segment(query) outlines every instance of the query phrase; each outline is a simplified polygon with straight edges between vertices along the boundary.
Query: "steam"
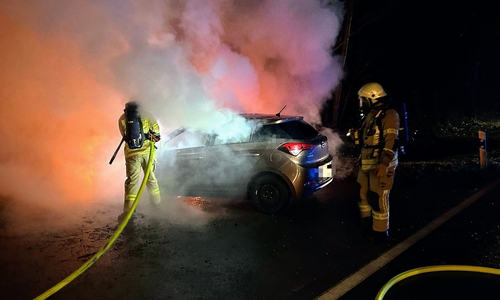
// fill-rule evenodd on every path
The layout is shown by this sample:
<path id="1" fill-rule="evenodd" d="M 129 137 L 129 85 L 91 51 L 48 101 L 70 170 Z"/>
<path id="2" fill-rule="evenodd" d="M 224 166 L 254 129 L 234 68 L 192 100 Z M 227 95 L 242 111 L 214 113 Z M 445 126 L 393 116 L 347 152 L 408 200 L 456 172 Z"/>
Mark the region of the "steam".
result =
<path id="1" fill-rule="evenodd" d="M 235 133 L 246 134 L 254 124 L 248 124 L 238 113 L 276 113 L 286 104 L 285 114 L 301 114 L 311 123 L 320 124 L 319 110 L 341 78 L 340 63 L 331 54 L 331 47 L 335 42 L 342 18 L 342 6 L 338 1 L 270 0 L 185 0 L 142 1 L 124 0 L 97 1 L 45 0 L 2 1 L 0 5 L 0 76 L 2 107 L 0 114 L 0 133 L 4 142 L 0 148 L 0 196 L 16 201 L 51 204 L 56 207 L 63 203 L 84 203 L 100 200 L 121 204 L 125 171 L 121 150 L 112 166 L 108 162 L 120 140 L 116 122 L 130 96 L 137 96 L 160 123 L 163 136 L 180 127 L 217 134 L 222 138 L 236 138 Z"/>

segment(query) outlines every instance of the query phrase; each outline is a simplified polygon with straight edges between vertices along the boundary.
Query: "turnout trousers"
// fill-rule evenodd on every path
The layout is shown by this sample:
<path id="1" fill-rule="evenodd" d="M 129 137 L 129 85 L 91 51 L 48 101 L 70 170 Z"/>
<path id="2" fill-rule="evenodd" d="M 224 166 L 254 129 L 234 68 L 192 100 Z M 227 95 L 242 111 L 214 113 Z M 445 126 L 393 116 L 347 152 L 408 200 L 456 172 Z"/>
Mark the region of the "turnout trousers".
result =
<path id="1" fill-rule="evenodd" d="M 389 230 L 389 197 L 390 191 L 393 185 L 395 172 L 395 166 L 388 168 L 387 176 L 380 178 L 376 176 L 375 170 L 362 171 L 361 168 L 358 173 L 357 181 L 360 185 L 360 202 L 358 203 L 361 218 L 367 218 L 372 217 L 373 221 L 372 230 L 379 232 L 383 232 Z M 376 193 L 378 197 L 377 204 L 377 208 L 373 207 L 370 202 L 369 191 Z"/>
<path id="2" fill-rule="evenodd" d="M 135 155 L 126 158 L 126 175 L 127 177 L 124 185 L 125 189 L 124 208 L 124 212 L 128 212 L 136 199 L 140 187 L 139 182 L 141 171 L 146 172 L 149 161 L 149 154 L 143 154 L 141 155 Z M 156 161 L 154 157 L 151 169 L 146 185 L 148 191 L 151 204 L 156 205 L 160 204 L 161 198 L 159 186 L 155 175 Z"/>

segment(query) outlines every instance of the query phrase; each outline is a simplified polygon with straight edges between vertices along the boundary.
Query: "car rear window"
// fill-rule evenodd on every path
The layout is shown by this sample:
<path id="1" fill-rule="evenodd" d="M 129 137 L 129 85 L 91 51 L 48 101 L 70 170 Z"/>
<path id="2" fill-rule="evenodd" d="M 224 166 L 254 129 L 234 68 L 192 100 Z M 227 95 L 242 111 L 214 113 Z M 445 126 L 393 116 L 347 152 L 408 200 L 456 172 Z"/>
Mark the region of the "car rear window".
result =
<path id="1" fill-rule="evenodd" d="M 258 131 L 254 133 L 252 137 L 252 141 L 264 141 L 272 137 L 276 138 L 291 139 L 308 139 L 316 137 L 319 132 L 306 122 L 302 120 L 297 120 L 281 123 L 264 125 L 260 127 Z"/>
<path id="2" fill-rule="evenodd" d="M 316 137 L 319 134 L 317 130 L 315 129 L 310 125 L 304 121 L 302 120 L 296 120 L 298 121 L 294 121 L 277 124 L 292 138 L 295 139 L 307 139 Z"/>

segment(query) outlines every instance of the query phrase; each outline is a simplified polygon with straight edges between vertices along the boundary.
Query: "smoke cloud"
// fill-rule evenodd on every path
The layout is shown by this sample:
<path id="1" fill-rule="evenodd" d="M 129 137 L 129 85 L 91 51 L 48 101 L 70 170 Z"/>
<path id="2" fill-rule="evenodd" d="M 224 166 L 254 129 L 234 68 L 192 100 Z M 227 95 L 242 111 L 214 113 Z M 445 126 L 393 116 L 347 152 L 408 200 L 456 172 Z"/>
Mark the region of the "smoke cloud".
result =
<path id="1" fill-rule="evenodd" d="M 340 62 L 330 54 L 341 24 L 343 11 L 338 1 L 300 0 L 159 0 L 153 1 L 111 0 L 105 1 L 55 0 L 50 1 L 20 0 L 0 2 L 0 95 L 2 103 L 0 114 L 0 132 L 4 142 L 0 150 L 0 196 L 13 200 L 58 205 L 62 203 L 85 203 L 98 200 L 121 203 L 125 170 L 121 150 L 112 166 L 107 163 L 120 141 L 117 121 L 130 97 L 136 96 L 160 122 L 162 137 L 179 127 L 215 133 L 223 126 L 233 128 L 235 133 L 250 129 L 239 113 L 276 113 L 286 104 L 285 114 L 301 114 L 311 123 L 320 124 L 320 109 L 342 76 Z"/>

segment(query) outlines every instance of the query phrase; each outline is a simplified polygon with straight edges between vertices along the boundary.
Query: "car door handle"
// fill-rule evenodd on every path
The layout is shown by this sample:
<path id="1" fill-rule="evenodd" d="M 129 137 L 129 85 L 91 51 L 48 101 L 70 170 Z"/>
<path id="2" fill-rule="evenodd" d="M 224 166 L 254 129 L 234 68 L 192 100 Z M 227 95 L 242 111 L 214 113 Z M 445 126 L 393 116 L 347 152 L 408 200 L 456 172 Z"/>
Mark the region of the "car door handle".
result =
<path id="1" fill-rule="evenodd" d="M 247 153 L 243 156 L 248 157 L 258 157 L 261 155 L 258 153 Z"/>
<path id="2" fill-rule="evenodd" d="M 202 156 L 198 157 L 191 158 L 191 160 L 195 160 L 196 161 L 204 159 L 204 157 Z"/>

